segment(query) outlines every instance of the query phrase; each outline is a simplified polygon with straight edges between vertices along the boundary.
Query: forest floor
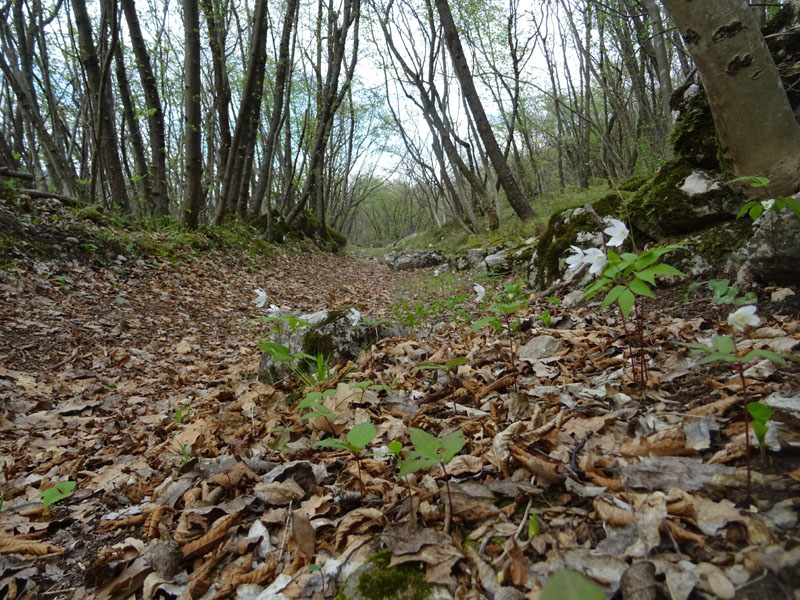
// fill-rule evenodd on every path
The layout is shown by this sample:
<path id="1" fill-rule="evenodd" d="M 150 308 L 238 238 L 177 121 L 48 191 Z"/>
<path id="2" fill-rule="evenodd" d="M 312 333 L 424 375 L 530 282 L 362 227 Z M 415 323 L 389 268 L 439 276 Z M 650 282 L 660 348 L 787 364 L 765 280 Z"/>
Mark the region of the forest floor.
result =
<path id="1" fill-rule="evenodd" d="M 346 598 L 376 598 L 369 588 L 446 598 L 538 598 L 547 578 L 564 566 L 583 574 L 608 594 L 626 598 L 796 598 L 800 585 L 800 384 L 796 348 L 800 343 L 797 296 L 785 289 L 762 289 L 761 324 L 738 339 L 739 349 L 769 349 L 789 359 L 780 367 L 763 360 L 746 371 L 748 398 L 772 404 L 766 462 L 753 450 L 750 496 L 747 489 L 741 379 L 724 364 L 701 365 L 680 342 L 708 341 L 714 333 L 730 333 L 724 309 L 704 298 L 684 304 L 681 290 L 665 290 L 646 312 L 647 385 L 633 386 L 629 345 L 637 340 L 610 311 L 583 303 L 567 308 L 527 293 L 510 320 L 520 326 L 510 335 L 468 325 L 512 298 L 503 280 L 484 280 L 486 299 L 475 303 L 472 278 L 396 272 L 361 257 L 274 249 L 268 254 L 190 244 L 155 256 L 125 252 L 125 234 L 83 221 L 41 202 L 32 213 L 0 202 L 0 499 L 0 598 L 331 598 L 350 576 Z M 408 336 L 381 341 L 310 388 L 290 379 L 271 385 L 255 380 L 261 350 L 272 326 L 254 301 L 259 287 L 284 314 L 356 306 L 362 315 L 416 323 Z M 433 452 L 416 428 L 445 439 L 457 456 L 398 479 L 394 460 L 371 452 L 395 440 L 419 452 Z M 320 448 L 315 442 L 345 434 L 365 420 L 376 425 L 376 436 L 357 459 L 348 449 Z M 336 418 L 305 418 L 296 401 L 329 388 L 324 405 Z M 388 547 L 398 575 L 374 558 Z"/>

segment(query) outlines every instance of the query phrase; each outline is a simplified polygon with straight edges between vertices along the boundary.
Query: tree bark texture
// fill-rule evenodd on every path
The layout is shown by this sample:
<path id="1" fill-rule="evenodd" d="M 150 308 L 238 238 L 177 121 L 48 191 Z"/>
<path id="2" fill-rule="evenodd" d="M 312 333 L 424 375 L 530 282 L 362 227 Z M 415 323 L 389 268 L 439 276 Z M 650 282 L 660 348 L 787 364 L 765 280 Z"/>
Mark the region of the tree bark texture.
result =
<path id="1" fill-rule="evenodd" d="M 184 69 L 185 75 L 184 106 L 185 130 L 185 179 L 183 200 L 180 219 L 184 226 L 194 229 L 198 227 L 202 195 L 202 134 L 200 45 L 198 0 L 183 0 L 185 52 Z"/>
<path id="2" fill-rule="evenodd" d="M 729 163 L 734 176 L 764 176 L 770 180 L 769 190 L 772 195 L 788 195 L 796 192 L 800 183 L 800 127 L 795 118 L 776 67 L 746 0 L 663 0 L 664 5 L 677 26 L 702 78 L 714 120 L 722 154 Z"/>

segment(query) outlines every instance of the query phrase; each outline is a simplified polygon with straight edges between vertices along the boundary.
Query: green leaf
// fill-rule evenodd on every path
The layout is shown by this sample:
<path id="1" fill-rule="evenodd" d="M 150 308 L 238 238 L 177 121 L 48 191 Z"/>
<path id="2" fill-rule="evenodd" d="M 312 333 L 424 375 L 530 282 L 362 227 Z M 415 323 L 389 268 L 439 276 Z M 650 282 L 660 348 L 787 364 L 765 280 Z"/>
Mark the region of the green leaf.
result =
<path id="1" fill-rule="evenodd" d="M 370 421 L 365 421 L 354 426 L 346 435 L 348 442 L 354 447 L 358 448 L 357 452 L 359 452 L 373 440 L 377 432 L 375 427 Z"/>
<path id="2" fill-rule="evenodd" d="M 736 356 L 730 353 L 712 352 L 712 353 L 702 358 L 698 362 L 698 364 L 707 364 L 719 360 L 724 362 L 737 363 L 743 362 L 743 360 Z"/>
<path id="3" fill-rule="evenodd" d="M 549 578 L 540 596 L 540 600 L 605 600 L 605 593 L 594 584 L 582 575 L 570 570 L 562 569 Z"/>
<path id="4" fill-rule="evenodd" d="M 536 513 L 531 513 L 529 517 L 528 536 L 528 540 L 540 534 L 540 525 Z"/>
<path id="5" fill-rule="evenodd" d="M 75 481 L 63 481 L 56 484 L 56 485 L 41 492 L 36 497 L 43 499 L 43 507 L 46 508 L 54 503 L 71 496 L 77 484 Z"/>
<path id="6" fill-rule="evenodd" d="M 452 432 L 443 438 L 440 443 L 444 451 L 443 462 L 448 463 L 463 447 L 465 443 L 465 440 L 461 431 L 457 430 L 457 431 Z"/>
<path id="7" fill-rule="evenodd" d="M 712 343 L 713 347 L 717 349 L 721 353 L 733 355 L 735 348 L 735 344 L 733 340 L 730 336 L 724 335 L 715 335 L 712 339 Z"/>
<path id="8" fill-rule="evenodd" d="M 349 450 L 352 452 L 356 453 L 360 450 L 355 450 L 348 444 L 344 441 L 336 438 L 328 438 L 316 442 L 316 446 L 321 447 L 327 447 L 337 449 L 344 449 Z"/>
<path id="9" fill-rule="evenodd" d="M 437 453 L 441 445 L 438 439 L 434 436 L 420 429 L 414 428 L 409 428 L 409 436 L 416 451 L 425 456 L 437 458 Z"/>
<path id="10" fill-rule="evenodd" d="M 388 449 L 394 456 L 399 458 L 401 451 L 403 447 L 402 443 L 395 439 L 390 443 L 387 446 Z"/>
<path id="11" fill-rule="evenodd" d="M 763 205 L 759 202 L 754 202 L 750 208 L 748 212 L 749 216 L 750 216 L 751 220 L 755 221 L 763 212 Z"/>
<path id="12" fill-rule="evenodd" d="M 445 369 L 449 370 L 453 368 L 467 363 L 469 360 L 465 357 L 457 357 L 450 359 L 445 365 Z"/>
<path id="13" fill-rule="evenodd" d="M 743 362 L 750 362 L 755 356 L 760 356 L 769 360 L 777 364 L 784 365 L 786 364 L 784 359 L 779 355 L 773 351 L 762 349 L 756 349 L 747 353 L 743 358 Z"/>
<path id="14" fill-rule="evenodd" d="M 771 407 L 760 402 L 750 402 L 747 406 L 748 411 L 755 421 L 762 424 L 768 422 L 772 414 L 772 409 Z"/>
<path id="15" fill-rule="evenodd" d="M 651 274 L 659 276 L 661 275 L 686 276 L 686 274 L 675 268 L 670 265 L 664 264 L 658 264 L 641 271 L 637 274 L 639 277 L 653 283 L 653 282 L 646 278 Z M 701 284 L 697 281 L 695 287 Z M 695 289 L 690 286 L 690 290 Z"/>
<path id="16" fill-rule="evenodd" d="M 510 303 L 501 303 L 495 304 L 490 307 L 490 310 L 497 313 L 506 315 L 511 314 L 523 306 L 527 304 L 527 300 L 521 300 L 516 302 Z"/>
<path id="17" fill-rule="evenodd" d="M 401 478 L 408 474 L 416 472 L 420 470 L 429 468 L 437 464 L 438 460 L 431 458 L 417 455 L 411 450 L 405 460 L 400 461 L 398 476 Z"/>
<path id="18" fill-rule="evenodd" d="M 601 310 L 613 303 L 620 295 L 620 294 L 626 290 L 626 287 L 622 285 L 617 285 L 608 292 L 605 297 L 601 305 Z"/>
<path id="19" fill-rule="evenodd" d="M 486 325 L 490 325 L 497 331 L 502 330 L 502 325 L 497 318 L 492 316 L 488 316 L 481 319 L 474 323 L 470 330 L 473 332 L 486 326 Z"/>
<path id="20" fill-rule="evenodd" d="M 655 298 L 655 295 L 645 281 L 644 281 L 637 276 L 631 282 L 629 288 L 634 294 L 651 298 Z"/>
<path id="21" fill-rule="evenodd" d="M 769 428 L 766 424 L 757 421 L 753 421 L 751 424 L 754 432 L 756 435 L 760 443 L 763 443 L 763 439 L 764 440 Z"/>
<path id="22" fill-rule="evenodd" d="M 425 362 L 418 365 L 411 370 L 412 373 L 422 370 L 426 369 L 430 369 L 445 370 L 447 366 L 428 362 Z"/>
<path id="23" fill-rule="evenodd" d="M 618 303 L 625 317 L 627 318 L 630 316 L 630 312 L 635 302 L 635 296 L 630 290 L 626 289 L 618 298 Z"/>

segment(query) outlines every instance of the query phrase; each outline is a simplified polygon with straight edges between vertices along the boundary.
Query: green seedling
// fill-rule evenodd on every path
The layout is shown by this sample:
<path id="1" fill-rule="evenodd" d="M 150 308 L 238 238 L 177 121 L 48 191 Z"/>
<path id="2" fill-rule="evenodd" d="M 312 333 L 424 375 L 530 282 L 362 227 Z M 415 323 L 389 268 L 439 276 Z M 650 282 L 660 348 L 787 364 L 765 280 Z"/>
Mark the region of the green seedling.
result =
<path id="1" fill-rule="evenodd" d="M 604 265 L 600 259 L 596 264 L 603 264 L 599 279 L 586 286 L 584 297 L 588 300 L 600 293 L 605 293 L 600 310 L 616 302 L 620 311 L 624 328 L 627 333 L 627 319 L 631 318 L 631 313 L 635 306 L 634 322 L 635 340 L 629 346 L 633 384 L 640 387 L 645 387 L 648 378 L 647 359 L 645 348 L 644 313 L 640 303 L 636 303 L 636 297 L 656 298 L 653 288 L 657 277 L 666 276 L 686 276 L 682 272 L 667 264 L 659 262 L 662 255 L 683 248 L 682 242 L 648 249 L 640 254 L 630 252 L 619 254 L 608 248 Z M 586 262 L 598 259 L 596 252 Z M 573 264 L 578 265 L 579 261 L 572 259 Z M 638 348 L 634 352 L 634 342 Z"/>
<path id="2" fill-rule="evenodd" d="M 546 583 L 539 597 L 542 600 L 605 600 L 606 596 L 603 591 L 581 574 L 567 569 L 562 569 L 551 576 Z"/>
<path id="3" fill-rule="evenodd" d="M 409 428 L 409 433 L 413 446 L 404 459 L 398 463 L 399 472 L 398 476 L 402 478 L 408 474 L 432 467 L 439 463 L 442 467 L 448 494 L 448 499 L 451 515 L 453 506 L 450 487 L 446 466 L 464 446 L 465 440 L 461 431 L 455 431 L 440 439 L 420 429 L 414 428 Z"/>
<path id="4" fill-rule="evenodd" d="M 183 462 L 186 463 L 190 462 L 192 458 L 188 445 L 178 442 L 181 451 Z"/>
<path id="5" fill-rule="evenodd" d="M 36 497 L 42 499 L 44 508 L 48 508 L 52 504 L 58 502 L 71 496 L 77 484 L 75 481 L 62 481 L 47 489 L 39 493 Z"/>
<path id="6" fill-rule="evenodd" d="M 2 493 L 0 493 L 0 511 L 1 513 L 3 509 L 4 499 L 4 492 Z"/>
<path id="7" fill-rule="evenodd" d="M 693 282 L 688 286 L 687 291 L 684 295 L 684 302 L 688 302 L 690 294 L 705 284 L 712 293 L 712 302 L 719 305 L 734 305 L 739 306 L 749 304 L 754 304 L 757 300 L 757 295 L 753 292 L 748 292 L 743 296 L 739 296 L 740 287 L 730 284 L 729 280 L 725 279 L 713 279 L 706 282 Z"/>
<path id="8" fill-rule="evenodd" d="M 323 392 L 315 391 L 309 393 L 297 406 L 297 410 L 310 409 L 306 414 L 302 415 L 301 420 L 307 420 L 312 418 L 321 417 L 325 419 L 328 423 L 330 431 L 334 431 L 333 421 L 336 416 L 331 410 L 324 406 L 323 401 L 337 392 L 333 388 Z"/>
<path id="9" fill-rule="evenodd" d="M 755 363 L 757 358 L 765 358 L 776 364 L 785 365 L 784 359 L 773 351 L 762 349 L 754 349 L 741 356 L 737 352 L 735 339 L 729 335 L 714 335 L 711 341 L 711 346 L 697 343 L 684 343 L 680 344 L 691 349 L 693 354 L 705 354 L 698 362 L 704 364 L 720 361 L 729 363 L 740 378 L 742 393 L 742 400 L 744 408 L 743 415 L 745 428 L 747 482 L 747 492 L 749 497 L 752 493 L 751 476 L 751 449 L 748 418 L 749 406 L 748 399 L 749 395 L 747 383 L 744 373 L 748 367 Z M 739 309 L 728 318 L 730 323 L 742 331 L 746 330 L 747 316 L 749 314 L 750 324 L 758 324 L 758 319 L 755 315 L 755 307 L 746 306 Z M 762 432 L 766 435 L 766 421 L 764 421 Z M 758 436 L 758 431 L 754 425 L 754 430 Z M 759 411 L 759 416 L 763 415 L 763 411 Z"/>
<path id="10" fill-rule="evenodd" d="M 284 453 L 289 451 L 288 444 L 291 433 L 290 429 L 282 426 L 278 426 L 271 429 L 269 432 L 272 436 L 271 440 L 266 443 L 269 449 L 274 452 L 280 452 Z"/>
<path id="11" fill-rule="evenodd" d="M 534 537 L 540 534 L 540 525 L 536 513 L 530 513 L 528 521 L 528 539 L 532 539 Z"/>
<path id="12" fill-rule="evenodd" d="M 325 596 L 325 575 L 321 568 L 318 564 L 313 563 L 309 565 L 309 569 L 311 572 L 318 571 L 320 575 L 322 583 L 322 593 L 323 599 Z"/>
<path id="13" fill-rule="evenodd" d="M 505 332 L 508 341 L 511 366 L 511 370 L 514 376 L 514 385 L 516 389 L 516 380 L 518 373 L 516 355 L 514 348 L 513 338 L 515 333 L 519 328 L 519 321 L 512 322 L 515 312 L 520 308 L 527 305 L 527 300 L 523 299 L 507 303 L 494 304 L 489 307 L 490 311 L 496 314 L 493 316 L 488 316 L 478 320 L 471 326 L 471 331 L 475 331 L 489 325 L 496 333 Z"/>
<path id="14" fill-rule="evenodd" d="M 383 384 L 375 384 L 370 380 L 367 380 L 350 385 L 350 389 L 358 389 L 362 391 L 361 400 L 363 402 L 364 395 L 367 390 L 378 392 L 384 391 L 388 393 L 388 392 L 392 391 L 390 387 Z"/>
<path id="15" fill-rule="evenodd" d="M 345 449 L 351 452 L 356 460 L 359 476 L 359 482 L 362 502 L 363 504 L 365 493 L 361 473 L 360 460 L 359 455 L 368 444 L 373 440 L 377 433 L 375 426 L 369 420 L 356 425 L 347 432 L 346 436 L 346 440 L 342 440 L 334 438 L 325 439 L 317 442 L 316 446 L 337 449 Z"/>
<path id="16" fill-rule="evenodd" d="M 752 419 L 752 426 L 759 443 L 759 448 L 763 463 L 766 463 L 767 458 L 766 455 L 766 435 L 768 431 L 768 422 L 772 415 L 772 408 L 758 401 L 747 403 L 747 409 Z"/>
<path id="17" fill-rule="evenodd" d="M 459 366 L 467 363 L 468 359 L 465 357 L 456 357 L 451 359 L 444 364 L 438 364 L 427 362 L 422 363 L 413 368 L 411 372 L 414 373 L 421 370 L 428 369 L 440 370 L 449 372 Z"/>
<path id="18" fill-rule="evenodd" d="M 174 419 L 176 423 L 181 424 L 188 422 L 191 416 L 191 410 L 190 405 L 176 405 L 174 408 Z"/>

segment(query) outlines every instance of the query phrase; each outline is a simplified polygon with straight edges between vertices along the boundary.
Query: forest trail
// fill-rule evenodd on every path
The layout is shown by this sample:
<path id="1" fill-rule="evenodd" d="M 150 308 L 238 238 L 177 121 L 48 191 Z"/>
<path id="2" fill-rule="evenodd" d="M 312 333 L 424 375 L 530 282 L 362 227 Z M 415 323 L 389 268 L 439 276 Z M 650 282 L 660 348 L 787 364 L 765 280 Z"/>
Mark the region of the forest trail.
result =
<path id="1" fill-rule="evenodd" d="M 336 391 L 325 402 L 336 418 L 308 418 L 295 402 L 313 388 L 271 386 L 255 380 L 267 309 L 255 306 L 257 287 L 284 311 L 310 311 L 356 305 L 363 314 L 387 318 L 395 297 L 420 293 L 418 274 L 391 272 L 381 264 L 355 256 L 281 251 L 271 257 L 203 248 L 157 258 L 106 254 L 84 230 L 65 229 L 41 213 L 0 273 L 0 494 L 0 590 L 10 599 L 152 597 L 157 589 L 162 597 L 331 598 L 349 571 L 385 546 L 443 592 L 461 586 L 474 594 L 534 597 L 551 574 L 567 564 L 613 594 L 628 569 L 649 558 L 665 597 L 684 598 L 694 589 L 725 598 L 749 585 L 750 597 L 773 597 L 777 590 L 800 588 L 796 531 L 800 501 L 800 461 L 795 450 L 796 427 L 770 422 L 778 445 L 767 464 L 753 457 L 753 510 L 745 492 L 745 440 L 737 378 L 728 368 L 701 366 L 679 342 L 695 342 L 724 327 L 726 310 L 704 298 L 685 305 L 678 290 L 663 291 L 659 309 L 647 311 L 647 387 L 631 386 L 630 343 L 612 313 L 581 303 L 567 308 L 496 281 L 486 281 L 486 299 L 476 303 L 470 278 L 460 281 L 460 300 L 410 306 L 425 323 L 405 339 L 386 339 L 361 355 L 344 378 L 312 389 Z M 426 467 L 400 480 L 393 462 L 316 445 L 321 440 L 341 442 L 356 425 L 370 420 L 377 429 L 370 451 L 397 439 L 410 449 L 416 429 L 439 437 L 461 435 L 464 446 L 447 466 L 449 492 L 441 466 Z M 761 305 L 762 324 L 744 342 L 789 356 L 800 343 L 796 304 L 775 301 L 777 292 L 791 300 L 791 290 L 772 290 Z M 794 362 L 777 369 L 767 361 L 748 372 L 749 398 L 777 402 L 774 414 L 790 421 L 797 415 L 798 369 Z M 514 298 L 515 341 L 489 327 L 467 325 Z M 66 250 L 61 258 L 36 258 L 44 237 Z M 51 488 L 55 503 L 45 507 L 40 491 Z M 77 481 L 73 490 L 50 486 Z M 413 519 L 406 498 L 414 493 Z M 444 277 L 434 286 L 444 295 Z"/>

